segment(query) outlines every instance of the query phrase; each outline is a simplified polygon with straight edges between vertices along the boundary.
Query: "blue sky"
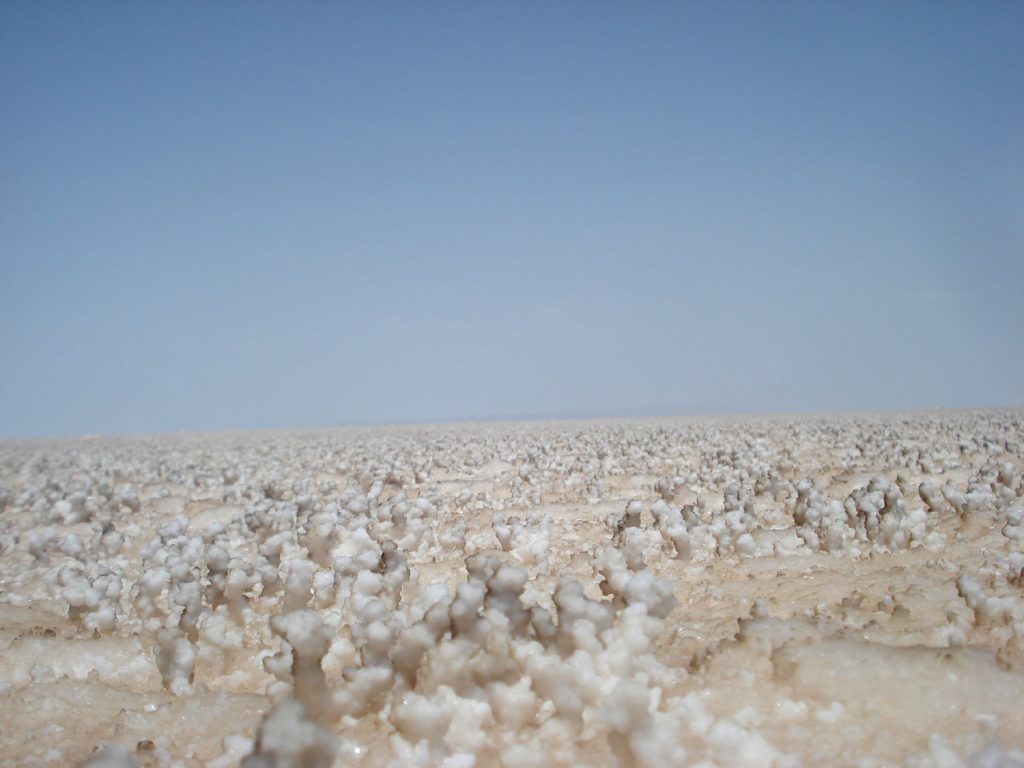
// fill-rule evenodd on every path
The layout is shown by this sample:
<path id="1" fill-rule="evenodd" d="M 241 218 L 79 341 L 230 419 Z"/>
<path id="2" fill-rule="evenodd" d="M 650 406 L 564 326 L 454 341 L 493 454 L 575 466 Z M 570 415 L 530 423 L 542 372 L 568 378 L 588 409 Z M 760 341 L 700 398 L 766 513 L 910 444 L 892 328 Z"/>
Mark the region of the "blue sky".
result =
<path id="1" fill-rule="evenodd" d="M 0 436 L 194 430 L 522 417 L 963 407 L 1024 404 L 1024 3 L 293 3 L 5 3 L 0 14 Z"/>

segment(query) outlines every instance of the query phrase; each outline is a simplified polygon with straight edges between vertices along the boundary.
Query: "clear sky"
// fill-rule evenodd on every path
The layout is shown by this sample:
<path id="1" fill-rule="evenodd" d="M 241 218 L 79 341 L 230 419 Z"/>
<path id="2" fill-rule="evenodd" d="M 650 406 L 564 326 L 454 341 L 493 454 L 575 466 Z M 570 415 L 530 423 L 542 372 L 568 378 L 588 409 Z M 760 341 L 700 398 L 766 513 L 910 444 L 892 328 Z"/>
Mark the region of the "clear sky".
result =
<path id="1" fill-rule="evenodd" d="M 5 1 L 0 8 L 0 436 L 330 425 L 518 417 L 926 408 L 1024 404 L 1024 2 L 861 2 L 67 3 Z"/>

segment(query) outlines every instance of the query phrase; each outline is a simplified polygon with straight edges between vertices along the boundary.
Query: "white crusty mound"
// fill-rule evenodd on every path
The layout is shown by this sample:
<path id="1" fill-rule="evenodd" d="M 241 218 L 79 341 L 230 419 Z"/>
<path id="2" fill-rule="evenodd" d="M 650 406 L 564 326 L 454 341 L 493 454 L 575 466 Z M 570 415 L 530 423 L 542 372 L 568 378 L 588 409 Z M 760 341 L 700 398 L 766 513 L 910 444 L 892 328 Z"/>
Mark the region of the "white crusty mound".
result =
<path id="1" fill-rule="evenodd" d="M 352 766 L 887 766 L 1024 766 L 1024 412 L 1009 411 L 915 415 L 519 424 L 0 442 L 0 763 L 5 766 L 191 766 L 265 768 Z"/>

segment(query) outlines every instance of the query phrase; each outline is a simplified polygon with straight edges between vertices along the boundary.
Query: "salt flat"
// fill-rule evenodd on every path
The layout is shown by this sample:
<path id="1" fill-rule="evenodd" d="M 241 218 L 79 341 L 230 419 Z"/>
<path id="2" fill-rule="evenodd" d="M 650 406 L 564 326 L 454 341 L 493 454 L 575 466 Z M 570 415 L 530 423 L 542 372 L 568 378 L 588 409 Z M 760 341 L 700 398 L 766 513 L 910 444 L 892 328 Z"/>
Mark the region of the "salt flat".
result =
<path id="1" fill-rule="evenodd" d="M 1024 411 L 480 424 L 0 442 L 0 761 L 3 765 L 308 766 L 350 765 L 1024 766 Z"/>

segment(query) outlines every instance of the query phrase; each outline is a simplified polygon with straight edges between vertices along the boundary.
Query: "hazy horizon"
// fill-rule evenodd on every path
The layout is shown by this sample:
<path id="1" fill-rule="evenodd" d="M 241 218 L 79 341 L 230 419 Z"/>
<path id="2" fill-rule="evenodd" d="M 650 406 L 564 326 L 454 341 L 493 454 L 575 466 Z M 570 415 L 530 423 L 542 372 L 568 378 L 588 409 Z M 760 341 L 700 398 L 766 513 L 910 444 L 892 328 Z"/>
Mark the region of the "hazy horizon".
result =
<path id="1" fill-rule="evenodd" d="M 8 3 L 0 7 L 0 437 L 137 433 L 472 421 L 1020 407 L 1024 396 L 1024 4 L 655 4 L 633 7 L 566 2 L 549 5 L 268 5 L 159 6 Z"/>
<path id="2" fill-rule="evenodd" d="M 652 422 L 665 424 L 710 422 L 724 424 L 747 421 L 756 422 L 771 420 L 798 422 L 832 417 L 869 419 L 906 416 L 913 417 L 959 414 L 1010 413 L 1024 410 L 1024 405 L 995 405 L 995 406 L 813 411 L 706 411 L 687 413 L 610 413 L 596 414 L 574 413 L 482 416 L 448 420 L 412 420 L 397 422 L 361 422 L 242 427 L 219 429 L 190 429 L 7 436 L 0 434 L 0 443 L 11 444 L 62 441 L 148 438 L 153 437 L 215 437 L 241 434 L 288 433 L 292 434 L 376 430 L 405 430 L 513 426 L 578 424 L 582 427 L 592 424 L 612 424 L 639 425 Z"/>

